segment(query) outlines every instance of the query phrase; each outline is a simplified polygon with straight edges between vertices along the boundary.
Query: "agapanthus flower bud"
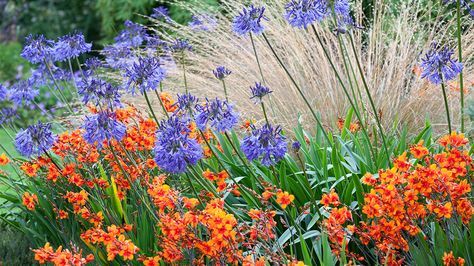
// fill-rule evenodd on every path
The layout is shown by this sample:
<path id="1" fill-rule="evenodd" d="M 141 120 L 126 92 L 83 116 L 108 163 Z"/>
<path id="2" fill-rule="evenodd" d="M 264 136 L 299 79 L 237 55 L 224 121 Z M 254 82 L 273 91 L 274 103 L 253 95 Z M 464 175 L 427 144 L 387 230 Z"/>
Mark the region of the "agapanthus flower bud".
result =
<path id="1" fill-rule="evenodd" d="M 301 143 L 299 141 L 295 141 L 292 143 L 292 147 L 293 151 L 297 152 L 299 151 L 301 147 Z"/>
<path id="2" fill-rule="evenodd" d="M 26 44 L 21 54 L 21 56 L 30 62 L 35 64 L 37 63 L 41 63 L 52 60 L 52 55 L 54 43 L 53 41 L 47 39 L 42 35 L 37 36 L 29 35 L 26 39 Z"/>
<path id="3" fill-rule="evenodd" d="M 91 51 L 92 43 L 86 43 L 84 37 L 82 33 L 75 33 L 73 34 L 67 35 L 60 37 L 54 46 L 53 51 L 53 56 L 56 61 L 64 61 L 70 59 L 75 58 L 82 54 Z"/>
<path id="4" fill-rule="evenodd" d="M 84 123 L 83 128 L 85 131 L 83 135 L 84 139 L 91 145 L 97 145 L 98 149 L 102 147 L 104 141 L 114 139 L 118 141 L 122 140 L 126 133 L 126 126 L 121 122 L 116 119 L 115 113 L 108 111 L 102 111 L 98 113 L 91 116 L 87 116 Z"/>
<path id="5" fill-rule="evenodd" d="M 175 116 L 171 116 L 168 120 L 161 122 L 157 132 L 155 148 L 154 147 L 155 157 L 155 161 L 160 168 L 170 173 L 182 173 L 186 171 L 187 166 L 196 164 L 203 156 L 203 151 L 201 146 L 196 140 L 189 137 L 190 130 L 186 122 Z"/>
<path id="6" fill-rule="evenodd" d="M 325 19 L 328 14 L 328 4 L 326 0 L 293 0 L 285 5 L 285 11 L 286 9 L 285 17 L 291 26 L 299 28 L 305 28 L 315 22 L 319 22 Z"/>
<path id="7" fill-rule="evenodd" d="M 238 115 L 233 109 L 232 105 L 226 101 L 222 101 L 217 99 L 210 101 L 206 98 L 206 103 L 202 106 L 197 104 L 196 108 L 197 112 L 195 117 L 196 124 L 200 130 L 205 130 L 208 123 L 209 123 L 212 129 L 218 132 L 223 132 L 231 130 L 238 122 Z"/>
<path id="8" fill-rule="evenodd" d="M 158 58 L 154 57 L 139 57 L 138 62 L 134 63 L 131 67 L 127 68 L 124 75 L 127 79 L 126 86 L 127 90 L 133 94 L 135 93 L 135 89 L 138 88 L 141 93 L 152 90 L 156 90 L 159 86 L 160 82 L 162 82 L 166 76 L 164 68 L 162 68 Z"/>
<path id="9" fill-rule="evenodd" d="M 23 156 L 27 157 L 38 156 L 49 150 L 53 145 L 57 137 L 52 133 L 51 124 L 45 124 L 38 122 L 37 124 L 29 126 L 24 130 L 20 131 L 15 138 L 15 146 L 19 153 Z"/>
<path id="10" fill-rule="evenodd" d="M 257 82 L 256 81 L 255 86 L 251 87 L 250 87 L 252 95 L 251 99 L 256 99 L 254 100 L 258 103 L 261 102 L 263 97 L 273 92 L 269 89 L 269 88 L 262 85 L 261 83 Z"/>
<path id="11" fill-rule="evenodd" d="M 248 7 L 244 7 L 242 12 L 234 18 L 233 23 L 233 31 L 240 35 L 245 35 L 251 33 L 257 34 L 261 34 L 264 30 L 264 28 L 261 24 L 262 20 L 268 20 L 264 15 L 265 7 L 256 7 L 251 5 Z"/>
<path id="12" fill-rule="evenodd" d="M 217 79 L 222 80 L 228 76 L 232 73 L 232 71 L 223 66 L 218 66 L 213 72 L 214 75 Z"/>
<path id="13" fill-rule="evenodd" d="M 428 79 L 431 83 L 436 84 L 440 84 L 447 81 L 454 79 L 463 69 L 463 65 L 455 59 L 451 58 L 454 53 L 452 50 L 446 47 L 441 47 L 437 44 L 433 43 L 430 50 L 426 54 L 421 63 L 422 71 L 421 77 Z"/>
<path id="14" fill-rule="evenodd" d="M 252 130 L 249 136 L 247 136 L 242 140 L 241 144 L 241 148 L 243 152 L 249 160 L 261 159 L 261 163 L 266 166 L 274 165 L 280 161 L 285 155 L 287 151 L 287 144 L 284 136 L 282 135 L 280 127 L 273 127 L 269 124 L 265 124 L 262 128 L 256 128 L 252 125 Z"/>

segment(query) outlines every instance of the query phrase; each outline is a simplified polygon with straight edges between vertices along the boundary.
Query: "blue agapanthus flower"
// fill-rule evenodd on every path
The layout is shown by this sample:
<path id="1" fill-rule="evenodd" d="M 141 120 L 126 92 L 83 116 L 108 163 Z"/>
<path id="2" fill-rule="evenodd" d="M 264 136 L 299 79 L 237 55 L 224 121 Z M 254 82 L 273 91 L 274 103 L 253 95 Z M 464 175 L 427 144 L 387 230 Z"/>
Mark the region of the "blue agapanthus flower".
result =
<path id="1" fill-rule="evenodd" d="M 55 45 L 53 49 L 53 56 L 56 61 L 64 61 L 70 59 L 75 58 L 82 54 L 90 51 L 92 47 L 92 43 L 86 43 L 83 33 L 73 33 L 75 34 L 66 35 L 59 38 Z"/>
<path id="2" fill-rule="evenodd" d="M 431 48 L 426 54 L 421 63 L 422 72 L 421 77 L 428 79 L 431 83 L 436 84 L 440 84 L 447 81 L 454 79 L 459 74 L 460 74 L 463 68 L 463 64 L 452 58 L 453 53 L 454 54 L 453 50 L 446 47 L 441 47 L 435 43 L 433 43 Z"/>
<path id="3" fill-rule="evenodd" d="M 109 45 L 105 47 L 102 51 L 105 57 L 105 61 L 108 66 L 114 69 L 124 69 L 128 67 L 135 62 L 137 58 L 131 51 L 130 47 L 118 44 L 112 44 L 114 45 Z"/>
<path id="4" fill-rule="evenodd" d="M 319 22 L 323 20 L 327 17 L 328 13 L 328 2 L 325 0 L 293 0 L 285 5 L 285 19 L 289 22 L 291 26 L 299 28 L 306 28 L 310 25 L 315 22 Z"/>
<path id="5" fill-rule="evenodd" d="M 249 160 L 261 159 L 261 163 L 266 166 L 274 165 L 284 157 L 287 151 L 287 144 L 284 136 L 282 135 L 280 126 L 275 128 L 268 124 L 266 124 L 260 128 L 256 128 L 252 125 L 252 130 L 251 134 L 243 139 L 241 143 L 241 148 L 243 152 Z"/>
<path id="6" fill-rule="evenodd" d="M 8 100 L 8 88 L 5 86 L 1 84 L 0 85 L 0 101 L 3 101 Z"/>
<path id="7" fill-rule="evenodd" d="M 148 35 L 145 28 L 141 25 L 128 20 L 124 22 L 125 28 L 125 29 L 120 32 L 118 36 L 116 36 L 114 40 L 115 40 L 117 44 L 124 45 L 122 46 L 136 47 L 140 46 Z"/>
<path id="8" fill-rule="evenodd" d="M 82 96 L 82 101 L 86 104 L 91 102 L 97 106 L 104 104 L 108 106 L 121 106 L 120 98 L 121 96 L 118 87 L 113 85 L 108 82 L 98 78 L 86 78 L 81 79 L 77 84 L 78 88 L 78 94 Z"/>
<path id="9" fill-rule="evenodd" d="M 203 151 L 201 146 L 196 140 L 189 137 L 190 130 L 186 122 L 175 116 L 171 116 L 168 120 L 161 123 L 157 132 L 156 138 L 156 142 L 154 150 L 155 154 L 155 161 L 160 168 L 170 173 L 181 173 L 185 172 L 188 165 L 195 165 L 203 156 Z"/>
<path id="10" fill-rule="evenodd" d="M 23 104 L 27 104 L 31 103 L 34 99 L 35 97 L 39 95 L 39 90 L 31 86 L 27 80 L 21 80 L 14 84 L 10 89 L 10 95 L 9 99 L 15 104 L 20 107 Z"/>
<path id="11" fill-rule="evenodd" d="M 252 5 L 248 7 L 244 7 L 242 12 L 234 18 L 233 23 L 233 31 L 240 35 L 245 35 L 250 33 L 259 34 L 263 32 L 264 28 L 261 23 L 262 21 L 268 19 L 264 15 L 265 7 L 256 7 Z"/>
<path id="12" fill-rule="evenodd" d="M 21 56 L 30 62 L 35 64 L 37 63 L 41 63 L 52 60 L 52 56 L 54 41 L 46 39 L 43 35 L 36 36 L 30 35 L 26 39 L 26 44 L 22 51 Z"/>
<path id="13" fill-rule="evenodd" d="M 162 68 L 158 58 L 154 57 L 139 57 L 138 62 L 134 63 L 131 67 L 127 68 L 124 74 L 125 78 L 127 78 L 126 86 L 127 90 L 133 94 L 135 93 L 135 89 L 138 88 L 141 93 L 152 90 L 156 90 L 159 86 L 160 82 L 162 82 L 166 76 L 164 68 Z"/>
<path id="14" fill-rule="evenodd" d="M 2 125 L 6 123 L 9 123 L 13 121 L 17 118 L 17 111 L 15 108 L 9 107 L 5 107 L 0 109 L 0 125 Z"/>
<path id="15" fill-rule="evenodd" d="M 170 21 L 171 19 L 169 15 L 169 9 L 163 6 L 160 6 L 156 8 L 153 8 L 152 12 L 151 17 L 157 19 L 163 19 L 167 21 Z"/>
<path id="16" fill-rule="evenodd" d="M 222 80 L 228 76 L 232 73 L 232 71 L 223 66 L 218 66 L 213 72 L 214 75 L 217 79 Z"/>
<path id="17" fill-rule="evenodd" d="M 217 26 L 217 20 L 213 17 L 207 14 L 201 14 L 199 15 L 193 15 L 191 20 L 188 24 L 189 27 L 194 30 L 199 31 L 210 31 L 214 30 Z"/>
<path id="18" fill-rule="evenodd" d="M 175 52 L 191 51 L 192 50 L 192 46 L 187 39 L 177 39 L 170 45 L 170 49 Z"/>
<path id="19" fill-rule="evenodd" d="M 95 145 L 99 148 L 101 148 L 104 141 L 114 139 L 118 141 L 122 140 L 126 133 L 126 126 L 121 122 L 116 119 L 115 113 L 108 111 L 102 111 L 98 113 L 91 116 L 87 116 L 84 123 L 83 128 L 85 131 L 83 135 L 84 139 L 90 144 Z"/>
<path id="20" fill-rule="evenodd" d="M 176 107 L 175 113 L 181 113 L 188 114 L 190 117 L 194 111 L 198 103 L 199 99 L 190 93 L 186 93 L 184 94 L 177 94 L 177 100 L 175 104 L 174 104 L 177 108 Z"/>
<path id="21" fill-rule="evenodd" d="M 252 95 L 251 99 L 253 99 L 258 103 L 260 103 L 261 102 L 263 97 L 273 92 L 267 87 L 258 82 L 256 82 L 255 85 L 256 86 L 250 87 Z"/>
<path id="22" fill-rule="evenodd" d="M 196 108 L 197 112 L 195 115 L 195 122 L 199 129 L 205 130 L 208 123 L 214 131 L 223 132 L 231 130 L 238 122 L 238 115 L 233 109 L 233 105 L 226 101 L 222 101 L 217 99 L 210 101 L 206 98 L 206 103 L 203 105 L 197 105 Z"/>
<path id="23" fill-rule="evenodd" d="M 15 146 L 19 153 L 23 156 L 27 157 L 38 156 L 49 150 L 53 145 L 56 140 L 56 137 L 51 130 L 51 124 L 45 124 L 38 122 L 37 124 L 28 126 L 26 129 L 22 130 L 16 135 L 15 140 Z"/>

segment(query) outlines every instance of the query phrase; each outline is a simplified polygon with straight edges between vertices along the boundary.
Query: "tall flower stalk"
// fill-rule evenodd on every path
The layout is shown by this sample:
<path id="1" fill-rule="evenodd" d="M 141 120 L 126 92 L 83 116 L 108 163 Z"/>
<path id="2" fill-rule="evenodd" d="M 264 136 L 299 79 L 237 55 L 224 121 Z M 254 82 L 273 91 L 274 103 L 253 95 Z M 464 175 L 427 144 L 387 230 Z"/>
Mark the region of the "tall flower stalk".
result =
<path id="1" fill-rule="evenodd" d="M 456 3 L 456 10 L 457 32 L 458 54 L 458 59 L 461 64 L 463 60 L 462 57 L 462 36 L 461 32 L 462 28 L 461 23 L 461 0 L 457 0 Z M 461 117 L 460 115 L 461 125 L 461 132 L 464 132 L 464 89 L 463 74 L 462 69 L 459 74 L 459 78 L 460 98 L 460 111 Z"/>

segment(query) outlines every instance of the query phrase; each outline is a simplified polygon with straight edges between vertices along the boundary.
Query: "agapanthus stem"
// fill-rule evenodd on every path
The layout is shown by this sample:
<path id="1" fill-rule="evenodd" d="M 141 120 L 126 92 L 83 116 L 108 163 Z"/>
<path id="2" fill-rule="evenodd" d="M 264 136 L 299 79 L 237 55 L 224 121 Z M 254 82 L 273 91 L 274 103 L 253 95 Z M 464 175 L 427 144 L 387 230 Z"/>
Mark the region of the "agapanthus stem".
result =
<path id="1" fill-rule="evenodd" d="M 51 78 L 61 97 L 64 102 L 71 113 L 73 113 L 73 111 L 69 103 L 66 98 L 62 92 L 61 88 L 60 88 L 55 79 L 51 69 L 49 65 L 45 60 L 44 63 L 45 64 L 47 68 Z"/>
<path id="2" fill-rule="evenodd" d="M 269 124 L 269 122 L 266 111 L 265 106 L 263 101 L 261 101 L 261 105 L 263 112 L 266 123 L 267 124 Z"/>
<path id="3" fill-rule="evenodd" d="M 226 85 L 224 79 L 220 80 L 222 81 L 222 83 L 224 91 L 225 97 L 227 102 L 229 102 L 229 101 Z"/>
<path id="4" fill-rule="evenodd" d="M 159 124 L 159 120 L 157 118 L 153 109 L 151 105 L 151 103 L 149 99 L 146 91 L 144 91 L 144 95 L 148 106 L 153 117 L 157 124 Z"/>
<path id="5" fill-rule="evenodd" d="M 232 140 L 227 132 L 224 133 L 224 134 L 229 142 L 234 151 L 237 155 L 240 160 L 246 167 L 251 175 L 255 180 L 256 181 L 258 181 L 256 176 L 255 176 L 247 162 L 241 155 L 237 149 L 237 148 L 234 144 Z"/>
<path id="6" fill-rule="evenodd" d="M 86 78 L 80 62 L 78 57 L 75 58 L 79 69 L 81 73 L 81 75 L 84 79 Z"/>
<path id="7" fill-rule="evenodd" d="M 284 64 L 270 43 L 268 39 L 265 34 L 266 33 L 262 33 L 262 35 L 273 54 L 293 84 L 294 85 L 312 114 L 323 134 L 323 135 L 329 144 L 330 140 L 320 120 L 313 109 L 311 105 L 305 96 L 301 89 Z"/>
<path id="8" fill-rule="evenodd" d="M 456 12 L 457 16 L 457 31 L 458 53 L 458 60 L 461 64 L 462 62 L 462 38 L 461 29 L 462 31 L 461 24 L 461 0 L 457 0 L 457 8 Z M 460 118 L 461 122 L 461 132 L 464 132 L 464 92 L 463 75 L 463 71 L 461 70 L 459 77 L 460 99 L 460 108 L 461 114 Z"/>
<path id="9" fill-rule="evenodd" d="M 253 36 L 251 32 L 249 32 L 249 34 L 252 46 L 256 60 L 259 71 L 262 81 L 262 82 L 264 85 L 266 84 L 263 73 L 259 59 L 258 55 L 254 41 Z"/>
<path id="10" fill-rule="evenodd" d="M 378 127 L 382 140 L 382 142 L 389 166 L 391 167 L 392 163 L 391 162 L 390 155 L 388 151 L 385 135 L 383 131 L 376 107 L 370 92 L 360 61 L 358 57 L 356 49 L 354 43 L 353 38 L 351 33 L 349 33 L 349 37 L 351 45 L 356 61 L 357 66 L 360 73 L 361 78 L 367 95 Z"/>
<path id="11" fill-rule="evenodd" d="M 449 106 L 447 98 L 446 90 L 444 82 L 441 83 L 441 84 L 443 95 L 444 102 L 446 111 L 448 126 L 449 133 L 450 135 L 452 131 L 451 122 L 449 108 Z"/>
<path id="12" fill-rule="evenodd" d="M 362 130 L 367 140 L 370 145 L 370 150 L 375 163 L 375 160 L 376 156 L 371 142 L 369 136 L 367 129 L 364 122 L 363 123 L 362 117 L 359 111 L 358 107 L 349 94 L 349 93 L 341 77 L 329 55 L 329 54 L 320 37 L 314 26 L 315 25 L 311 25 L 313 31 L 316 36 L 319 43 L 336 76 L 336 77 L 340 84 L 346 97 L 347 98 L 357 117 L 357 118 L 360 122 Z M 341 52 L 344 60 L 344 64 L 346 62 L 343 51 L 342 49 Z M 341 47 L 342 45 L 341 40 L 339 40 L 340 42 L 339 43 Z M 346 68 L 347 68 L 347 65 L 345 64 Z M 355 101 L 355 96 L 354 99 Z"/>
<path id="13" fill-rule="evenodd" d="M 155 92 L 155 93 L 157 97 L 161 107 L 162 107 L 162 109 L 167 118 L 169 118 L 169 115 L 164 105 L 158 92 L 157 91 L 156 89 Z"/>
<path id="14" fill-rule="evenodd" d="M 185 90 L 186 95 L 188 92 L 188 88 L 186 72 L 186 68 L 184 52 L 183 51 L 182 59 L 182 63 L 181 61 L 183 70 L 183 75 Z"/>

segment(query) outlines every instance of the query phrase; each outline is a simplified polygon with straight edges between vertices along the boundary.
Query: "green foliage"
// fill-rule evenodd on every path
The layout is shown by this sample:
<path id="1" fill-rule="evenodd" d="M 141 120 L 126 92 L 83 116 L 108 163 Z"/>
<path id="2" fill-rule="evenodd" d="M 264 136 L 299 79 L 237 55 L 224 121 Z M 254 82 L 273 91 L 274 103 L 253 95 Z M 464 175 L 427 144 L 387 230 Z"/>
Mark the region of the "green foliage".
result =
<path id="1" fill-rule="evenodd" d="M 4 223 L 0 222 L 0 265 L 32 265 L 33 256 L 30 251 L 30 243 L 28 238 L 24 235 L 13 229 Z"/>
<path id="2" fill-rule="evenodd" d="M 22 48 L 21 44 L 14 42 L 9 42 L 11 43 L 0 44 L 0 81 L 4 82 L 7 81 L 13 81 L 17 75 L 29 71 L 29 65 L 27 61 L 23 59 L 20 55 Z"/>

